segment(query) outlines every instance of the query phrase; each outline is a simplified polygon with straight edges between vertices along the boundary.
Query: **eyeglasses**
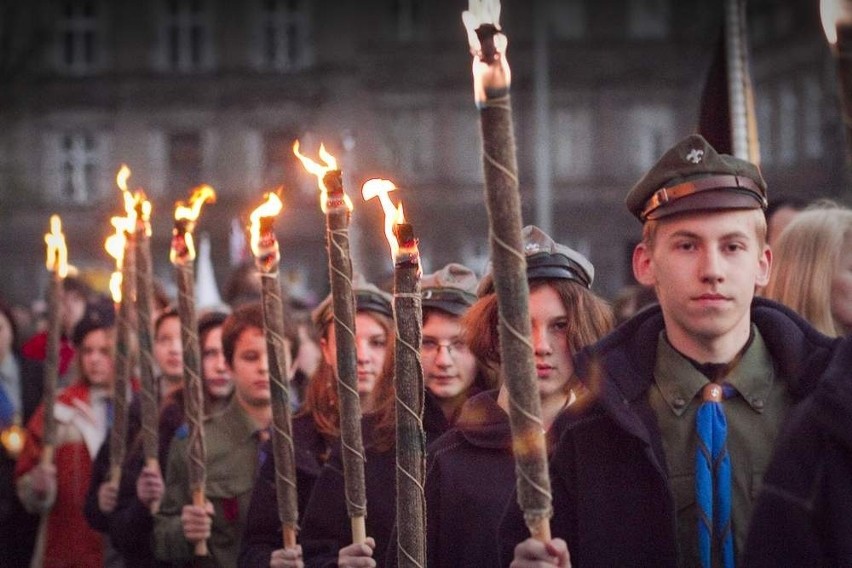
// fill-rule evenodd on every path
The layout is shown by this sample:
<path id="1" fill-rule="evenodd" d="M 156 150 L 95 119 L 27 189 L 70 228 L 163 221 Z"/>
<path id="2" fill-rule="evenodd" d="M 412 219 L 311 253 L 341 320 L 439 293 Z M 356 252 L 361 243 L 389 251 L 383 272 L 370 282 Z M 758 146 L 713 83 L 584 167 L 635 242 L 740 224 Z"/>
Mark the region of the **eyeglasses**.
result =
<path id="1" fill-rule="evenodd" d="M 455 353 L 468 353 L 468 346 L 460 339 L 438 341 L 438 340 L 427 338 L 422 341 L 421 350 L 424 355 L 437 355 L 440 351 L 442 347 L 446 349 L 448 354 L 452 355 Z"/>

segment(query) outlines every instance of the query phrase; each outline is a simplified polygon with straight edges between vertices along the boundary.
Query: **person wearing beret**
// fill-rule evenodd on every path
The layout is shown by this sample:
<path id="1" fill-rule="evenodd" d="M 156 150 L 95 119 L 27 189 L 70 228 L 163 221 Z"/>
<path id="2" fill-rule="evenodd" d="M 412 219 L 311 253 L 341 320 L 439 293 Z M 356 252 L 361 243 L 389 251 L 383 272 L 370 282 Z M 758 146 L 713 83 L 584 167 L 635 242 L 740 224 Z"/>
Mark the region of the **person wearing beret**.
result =
<path id="1" fill-rule="evenodd" d="M 74 329 L 73 338 L 77 363 L 77 379 L 65 389 L 57 393 L 55 406 L 52 410 L 57 426 L 53 464 L 41 464 L 45 407 L 40 406 L 27 424 L 27 438 L 16 465 L 16 477 L 18 496 L 28 511 L 46 515 L 46 521 L 40 527 L 34 564 L 46 567 L 87 567 L 104 565 L 104 538 L 88 526 L 83 514 L 86 492 L 89 485 L 93 459 L 106 437 L 114 376 L 114 315 L 109 304 L 105 310 L 91 305 Z"/>
<path id="2" fill-rule="evenodd" d="M 336 378 L 337 368 L 332 299 L 329 295 L 313 312 L 312 318 L 318 331 L 323 358 L 307 386 L 304 405 L 293 419 L 293 428 L 301 531 L 300 536 L 306 564 L 310 566 L 325 560 L 332 562 L 337 559 L 338 549 L 345 546 L 351 537 L 343 496 L 342 458 L 339 451 L 340 423 Z M 368 480 L 367 497 L 371 505 L 367 523 L 368 534 L 385 541 L 393 526 L 395 500 L 385 499 L 389 487 L 394 487 L 394 426 L 392 376 L 385 382 L 385 372 L 390 362 L 389 354 L 394 332 L 391 296 L 357 274 L 353 281 L 356 308 L 355 335 L 358 382 L 362 414 L 362 432 L 367 460 L 365 471 Z M 273 459 L 264 461 L 251 501 L 249 519 L 239 566 L 267 566 L 286 552 L 281 547 L 281 525 L 277 515 Z M 374 486 L 383 498 L 370 496 Z M 283 566 L 295 566 L 299 564 L 279 564 Z"/>
<path id="3" fill-rule="evenodd" d="M 156 559 L 176 565 L 228 567 L 236 566 L 248 514 L 249 504 L 260 464 L 265 459 L 270 459 L 261 452 L 262 443 L 268 439 L 272 416 L 269 368 L 262 310 L 260 304 L 245 304 L 229 315 L 222 326 L 222 347 L 233 379 L 234 391 L 230 404 L 220 413 L 206 417 L 203 424 L 206 453 L 205 460 L 205 506 L 194 505 L 190 483 L 188 457 L 189 448 L 188 428 L 185 423 L 174 436 L 167 459 L 165 491 L 158 511 L 154 517 L 153 546 Z M 284 332 L 293 353 L 298 349 L 298 336 L 286 313 Z M 204 557 L 195 557 L 194 548 L 200 541 L 206 541 L 209 555 Z"/>
<path id="4" fill-rule="evenodd" d="M 472 270 L 460 264 L 451 263 L 437 271 L 421 278 L 422 330 L 421 358 L 426 389 L 423 423 L 428 445 L 454 425 L 460 414 L 463 404 L 473 395 L 495 388 L 498 384 L 496 373 L 479 363 L 464 341 L 463 316 L 475 301 L 478 280 Z"/>
<path id="5" fill-rule="evenodd" d="M 495 566 L 499 563 L 497 535 L 500 518 L 516 482 L 508 408 L 508 392 L 504 386 L 497 390 L 486 391 L 471 398 L 464 404 L 457 425 L 429 447 L 425 488 L 428 566 L 435 568 L 470 566 Z M 528 226 L 523 231 L 530 294 L 529 301 L 533 345 L 544 424 L 549 428 L 556 416 L 576 396 L 570 389 L 574 376 L 571 356 L 577 350 L 598 340 L 614 326 L 610 307 L 590 290 L 595 271 L 590 262 L 576 251 L 557 243 L 536 227 Z M 486 275 L 477 302 L 468 310 L 463 319 L 471 352 L 487 366 L 500 369 L 497 302 L 491 275 Z"/>
<path id="6" fill-rule="evenodd" d="M 660 305 L 644 310 L 576 357 L 578 374 L 592 392 L 592 403 L 568 409 L 558 420 L 559 437 L 550 460 L 553 499 L 552 540 L 542 543 L 529 538 L 517 503 L 509 503 L 501 528 L 502 563 L 518 568 L 549 565 L 608 566 L 733 566 L 742 555 L 752 512 L 782 424 L 792 407 L 814 389 L 837 344 L 787 308 L 755 296 L 755 288 L 767 284 L 772 256 L 765 239 L 766 184 L 756 165 L 715 151 L 702 136 L 692 134 L 667 151 L 627 195 L 627 207 L 643 224 L 643 236 L 633 253 L 633 270 L 639 283 L 655 288 Z"/>

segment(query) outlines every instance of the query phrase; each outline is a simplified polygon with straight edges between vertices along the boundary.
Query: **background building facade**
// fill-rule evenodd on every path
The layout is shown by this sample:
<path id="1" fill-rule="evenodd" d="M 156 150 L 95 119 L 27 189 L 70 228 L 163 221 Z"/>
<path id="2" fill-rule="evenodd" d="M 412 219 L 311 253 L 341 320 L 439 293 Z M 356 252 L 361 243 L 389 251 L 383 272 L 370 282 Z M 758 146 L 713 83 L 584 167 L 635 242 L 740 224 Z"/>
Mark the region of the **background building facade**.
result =
<path id="1" fill-rule="evenodd" d="M 356 268 L 379 281 L 391 271 L 379 207 L 359 199 L 360 185 L 371 176 L 395 180 L 408 217 L 420 238 L 426 271 L 457 260 L 483 272 L 488 255 L 477 112 L 473 104 L 469 57 L 460 15 L 467 3 L 460 0 L 158 0 L 154 2 L 112 2 L 105 0 L 36 0 L 24 8 L 12 0 L 0 2 L 0 264 L 0 295 L 24 304 L 40 296 L 46 285 L 43 238 L 50 212 L 62 214 L 73 264 L 98 279 L 112 268 L 102 246 L 120 202 L 114 178 L 121 162 L 132 167 L 131 187 L 143 186 L 154 204 L 155 273 L 168 284 L 172 281 L 168 253 L 174 203 L 203 181 L 216 188 L 219 203 L 206 207 L 198 230 L 211 236 L 215 272 L 221 286 L 244 253 L 239 240 L 248 212 L 260 202 L 262 192 L 282 185 L 285 208 L 278 222 L 283 264 L 296 295 L 321 298 L 327 290 L 324 226 L 315 178 L 305 173 L 290 149 L 295 139 L 314 157 L 321 142 L 338 158 L 354 203 L 353 237 Z M 666 148 L 696 128 L 701 94 L 722 22 L 721 2 L 713 0 L 504 0 L 502 19 L 507 33 L 524 218 L 589 256 L 597 267 L 596 290 L 610 297 L 632 280 L 628 258 L 641 230 L 622 205 L 627 191 Z M 819 29 L 817 2 L 751 0 L 749 15 L 762 161 L 772 196 L 848 198 L 843 135 L 839 122 L 833 61 Z"/>

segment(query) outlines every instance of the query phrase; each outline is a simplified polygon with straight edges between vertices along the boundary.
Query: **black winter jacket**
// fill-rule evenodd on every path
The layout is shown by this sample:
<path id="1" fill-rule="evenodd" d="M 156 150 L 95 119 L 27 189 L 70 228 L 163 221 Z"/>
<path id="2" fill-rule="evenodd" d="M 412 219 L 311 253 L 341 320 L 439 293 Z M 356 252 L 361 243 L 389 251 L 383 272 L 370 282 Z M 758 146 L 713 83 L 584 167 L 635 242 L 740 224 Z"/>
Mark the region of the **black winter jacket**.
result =
<path id="1" fill-rule="evenodd" d="M 551 524 L 552 535 L 566 540 L 574 567 L 630 565 L 666 567 L 679 565 L 674 504 L 668 483 L 666 461 L 656 417 L 647 400 L 647 390 L 652 385 L 658 336 L 664 325 L 659 305 L 642 311 L 599 342 L 579 354 L 576 363 L 578 374 L 591 392 L 585 404 L 572 405 L 561 415 L 553 428 L 560 433 L 550 464 L 554 514 Z M 788 379 L 787 388 L 794 400 L 800 400 L 813 391 L 819 376 L 824 372 L 837 342 L 818 333 L 798 315 L 777 303 L 756 297 L 751 307 L 751 320 L 759 329 L 781 377 Z M 528 537 L 519 507 L 510 499 L 500 532 L 502 565 L 510 565 L 515 545 Z"/>

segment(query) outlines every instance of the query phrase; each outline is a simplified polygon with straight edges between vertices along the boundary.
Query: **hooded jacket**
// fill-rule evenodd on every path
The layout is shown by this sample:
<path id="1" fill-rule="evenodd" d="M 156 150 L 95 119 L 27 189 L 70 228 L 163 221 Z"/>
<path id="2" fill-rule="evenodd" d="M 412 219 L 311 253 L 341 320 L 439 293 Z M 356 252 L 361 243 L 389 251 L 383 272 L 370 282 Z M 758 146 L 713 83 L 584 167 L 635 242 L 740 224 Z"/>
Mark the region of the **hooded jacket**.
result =
<path id="1" fill-rule="evenodd" d="M 601 566 L 630 565 L 677 566 L 679 561 L 674 501 L 669 487 L 667 466 L 656 416 L 648 402 L 647 391 L 653 383 L 656 349 L 659 333 L 665 328 L 660 306 L 652 306 L 636 315 L 599 342 L 579 354 L 576 363 L 578 374 L 592 394 L 585 403 L 569 407 L 553 426 L 559 437 L 553 452 L 550 466 L 554 513 L 551 525 L 552 535 L 567 540 L 573 566 Z M 799 316 L 782 305 L 756 297 L 751 306 L 751 320 L 757 327 L 767 346 L 777 371 L 794 401 L 799 401 L 813 391 L 819 377 L 826 369 L 836 341 L 821 335 Z M 514 546 L 528 537 L 520 509 L 510 500 L 501 528 L 501 560 L 505 566 L 511 562 Z"/>

